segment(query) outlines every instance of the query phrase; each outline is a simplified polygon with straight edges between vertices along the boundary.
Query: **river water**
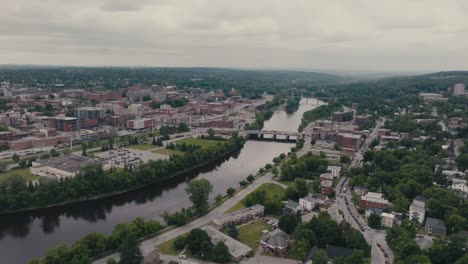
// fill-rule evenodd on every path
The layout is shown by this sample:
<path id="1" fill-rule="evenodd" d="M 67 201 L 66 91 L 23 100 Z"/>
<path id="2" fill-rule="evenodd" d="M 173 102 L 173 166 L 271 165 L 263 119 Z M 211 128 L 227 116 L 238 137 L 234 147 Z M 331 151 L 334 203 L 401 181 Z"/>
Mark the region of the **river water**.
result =
<path id="1" fill-rule="evenodd" d="M 0 216 L 0 264 L 14 264 L 25 263 L 31 258 L 43 256 L 48 249 L 60 243 L 64 242 L 69 245 L 91 232 L 97 232 L 109 234 L 117 224 L 131 221 L 137 217 L 148 219 L 161 220 L 161 214 L 167 211 L 172 212 L 191 205 L 184 190 L 189 180 L 196 178 L 206 178 L 213 184 L 214 188 L 211 199 L 218 194 L 225 194 L 228 187 L 237 187 L 239 182 L 244 179 L 250 174 L 254 174 L 267 163 L 271 163 L 273 158 L 282 153 L 287 153 L 294 144 L 290 143 L 259 141 L 248 141 L 242 149 L 227 158 L 176 178 L 168 181 L 114 197 L 55 208 L 40 210 L 35 212 L 21 213 L 4 216 Z M 313 99 L 302 99 L 299 108 L 295 113 L 287 114 L 281 110 L 276 111 L 270 120 L 265 121 L 264 130 L 297 131 L 302 115 L 306 111 L 316 107 L 317 101 Z"/>

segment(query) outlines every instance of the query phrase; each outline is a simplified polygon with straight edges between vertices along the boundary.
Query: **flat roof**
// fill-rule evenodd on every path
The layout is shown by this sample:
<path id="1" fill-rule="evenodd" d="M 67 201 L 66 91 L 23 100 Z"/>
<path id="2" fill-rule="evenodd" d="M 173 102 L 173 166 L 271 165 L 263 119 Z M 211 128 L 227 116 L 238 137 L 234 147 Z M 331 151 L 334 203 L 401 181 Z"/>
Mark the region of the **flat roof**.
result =
<path id="1" fill-rule="evenodd" d="M 207 232 L 207 233 L 210 237 L 213 244 L 216 245 L 218 242 L 223 241 L 229 249 L 229 253 L 235 258 L 237 258 L 245 255 L 249 253 L 252 249 L 246 245 L 234 239 L 215 229 L 209 226 L 203 226 L 205 227 L 201 227 L 201 229 Z"/>
<path id="2" fill-rule="evenodd" d="M 93 159 L 87 157 L 74 155 L 65 155 L 67 156 L 62 156 L 50 158 L 51 159 L 44 160 L 34 161 L 42 166 L 47 166 L 59 169 L 65 171 L 73 173 L 79 171 L 83 167 L 91 164 L 95 164 L 100 163 Z M 33 167 L 38 167 L 37 165 Z"/>

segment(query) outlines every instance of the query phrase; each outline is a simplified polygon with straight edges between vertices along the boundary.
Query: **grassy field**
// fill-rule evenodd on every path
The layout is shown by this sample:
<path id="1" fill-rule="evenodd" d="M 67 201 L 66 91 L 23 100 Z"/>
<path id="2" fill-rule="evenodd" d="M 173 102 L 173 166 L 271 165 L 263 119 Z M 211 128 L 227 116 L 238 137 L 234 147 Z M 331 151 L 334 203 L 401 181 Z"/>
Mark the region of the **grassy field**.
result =
<path id="1" fill-rule="evenodd" d="M 149 149 L 150 150 L 154 148 L 155 148 L 157 147 L 151 144 L 145 143 L 147 144 L 141 144 L 131 145 L 132 150 L 133 149 L 145 151 Z"/>
<path id="2" fill-rule="evenodd" d="M 168 155 L 184 155 L 184 152 L 177 150 L 168 149 L 164 148 L 159 148 L 161 149 L 152 150 L 151 152 L 159 154 Z"/>
<path id="3" fill-rule="evenodd" d="M 285 189 L 284 189 L 280 186 L 276 184 L 270 183 L 265 183 L 257 188 L 256 191 L 258 190 L 262 190 L 266 192 L 266 200 L 278 199 L 282 199 L 283 198 Z M 245 198 L 228 210 L 227 213 L 232 212 L 245 207 L 244 203 L 246 199 L 247 198 Z"/>
<path id="4" fill-rule="evenodd" d="M 38 177 L 31 174 L 29 168 L 23 168 L 19 169 L 15 169 L 10 171 L 0 173 L 0 183 L 5 181 L 9 179 L 10 177 L 17 176 L 22 178 L 26 181 L 29 181 L 36 180 Z"/>
<path id="5" fill-rule="evenodd" d="M 247 224 L 238 228 L 238 240 L 243 243 L 247 245 L 253 249 L 253 253 L 254 251 L 255 253 L 259 246 L 259 241 L 262 235 L 262 231 L 265 230 L 271 231 L 272 230 L 271 225 L 269 225 L 260 221 L 256 221 L 250 224 Z"/>
<path id="6" fill-rule="evenodd" d="M 179 140 L 175 141 L 175 143 L 182 143 L 199 145 L 204 148 L 208 148 L 216 146 L 218 143 L 222 143 L 222 141 L 210 140 L 201 139 L 195 138 L 186 138 Z"/>
<path id="7" fill-rule="evenodd" d="M 173 255 L 177 255 L 181 252 L 175 248 L 173 243 L 176 238 L 173 239 L 169 240 L 157 246 L 158 252 L 162 253 L 163 254 Z"/>

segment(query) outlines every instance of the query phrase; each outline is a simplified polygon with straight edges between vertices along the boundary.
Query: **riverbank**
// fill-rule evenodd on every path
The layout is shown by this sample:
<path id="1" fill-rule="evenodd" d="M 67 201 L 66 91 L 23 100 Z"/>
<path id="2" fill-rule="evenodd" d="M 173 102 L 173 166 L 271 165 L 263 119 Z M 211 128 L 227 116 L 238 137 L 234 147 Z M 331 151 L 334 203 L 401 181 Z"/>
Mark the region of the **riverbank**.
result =
<path id="1" fill-rule="evenodd" d="M 141 189 L 147 186 L 160 183 L 177 177 L 218 161 L 223 159 L 230 155 L 234 152 L 242 148 L 245 142 L 243 140 L 241 144 L 235 144 L 233 148 L 225 152 L 219 156 L 202 163 L 196 165 L 187 169 L 180 171 L 166 177 L 161 178 L 156 181 L 150 182 L 143 184 L 130 188 L 124 190 L 106 193 L 98 195 L 94 195 L 90 197 L 81 199 L 75 199 L 66 201 L 61 203 L 57 203 L 45 206 L 24 208 L 24 209 L 0 211 L 0 216 L 5 215 L 18 213 L 31 212 L 47 209 L 55 208 L 79 203 L 94 201 L 119 195 Z"/>

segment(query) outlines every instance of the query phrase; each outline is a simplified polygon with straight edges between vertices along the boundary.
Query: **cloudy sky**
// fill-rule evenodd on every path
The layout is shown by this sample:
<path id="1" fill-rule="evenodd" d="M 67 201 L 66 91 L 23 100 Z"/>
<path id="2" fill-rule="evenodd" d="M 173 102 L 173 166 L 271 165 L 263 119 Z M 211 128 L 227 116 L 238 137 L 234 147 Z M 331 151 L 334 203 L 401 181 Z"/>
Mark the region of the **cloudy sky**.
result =
<path id="1" fill-rule="evenodd" d="M 468 70 L 468 1 L 438 0 L 393 0 L 389 1 L 361 0 L 155 0 L 0 0 L 0 64 L 103 65 L 190 66 L 292 68 L 395 71 Z"/>

